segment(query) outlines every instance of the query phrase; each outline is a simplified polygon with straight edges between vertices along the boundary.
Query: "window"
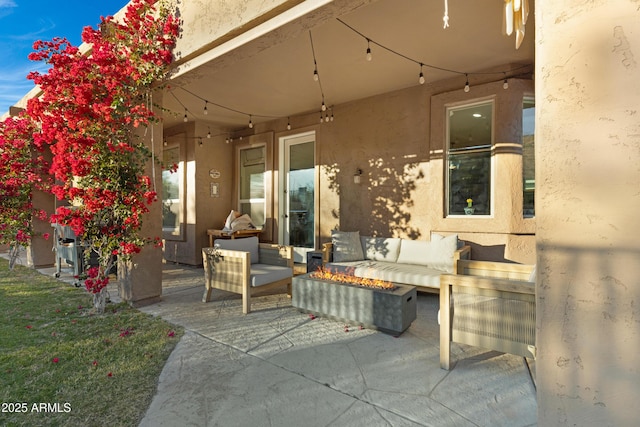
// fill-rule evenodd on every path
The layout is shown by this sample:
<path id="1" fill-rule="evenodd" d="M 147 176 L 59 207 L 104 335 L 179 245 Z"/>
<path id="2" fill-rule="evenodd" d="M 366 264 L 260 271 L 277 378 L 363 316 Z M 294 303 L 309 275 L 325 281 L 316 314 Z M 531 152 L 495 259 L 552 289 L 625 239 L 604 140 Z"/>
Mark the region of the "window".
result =
<path id="1" fill-rule="evenodd" d="M 493 139 L 493 100 L 459 107 L 451 107 L 447 109 L 447 164 L 448 168 L 447 179 L 447 215 L 491 215 L 492 203 L 492 163 L 491 159 Z"/>
<path id="2" fill-rule="evenodd" d="M 163 238 L 171 240 L 182 239 L 182 227 L 184 211 L 183 207 L 184 201 L 184 165 L 182 160 L 181 145 L 174 142 L 164 148 L 162 156 L 162 218 Z M 174 168 L 173 173 L 169 170 Z"/>
<path id="3" fill-rule="evenodd" d="M 253 224 L 260 228 L 265 224 L 266 200 L 266 184 L 265 180 L 266 162 L 266 146 L 259 146 L 241 149 L 239 150 L 239 169 L 240 173 L 239 180 L 240 184 L 239 189 L 239 209 L 243 214 L 247 214 L 251 217 Z"/>
<path id="4" fill-rule="evenodd" d="M 523 191 L 523 213 L 524 217 L 534 217 L 535 215 L 535 128 L 535 102 L 533 98 L 525 98 L 523 102 L 522 127 L 522 137 Z"/>

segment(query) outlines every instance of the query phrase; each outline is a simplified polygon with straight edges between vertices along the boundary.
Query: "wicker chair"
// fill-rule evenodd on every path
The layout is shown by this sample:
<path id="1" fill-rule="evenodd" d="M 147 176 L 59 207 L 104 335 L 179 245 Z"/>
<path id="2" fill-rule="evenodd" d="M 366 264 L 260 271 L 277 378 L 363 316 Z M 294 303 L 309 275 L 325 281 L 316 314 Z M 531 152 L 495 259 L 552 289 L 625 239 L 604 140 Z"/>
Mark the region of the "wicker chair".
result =
<path id="1" fill-rule="evenodd" d="M 527 265 L 471 260 L 459 260 L 457 266 L 457 274 L 441 274 L 440 293 L 440 364 L 442 369 L 449 370 L 451 363 L 451 341 L 526 357 L 535 358 L 535 282 L 530 280 L 535 277 L 535 265 Z"/>
<path id="2" fill-rule="evenodd" d="M 203 302 L 209 302 L 214 288 L 242 295 L 243 309 L 244 315 L 251 311 L 251 296 L 254 291 L 261 291 L 276 287 L 287 285 L 287 292 L 291 296 L 291 285 L 293 274 L 293 251 L 291 246 L 281 246 L 273 244 L 259 243 L 257 236 L 248 238 L 229 240 L 215 240 L 214 247 L 202 248 L 205 277 L 205 291 L 203 297 Z"/>

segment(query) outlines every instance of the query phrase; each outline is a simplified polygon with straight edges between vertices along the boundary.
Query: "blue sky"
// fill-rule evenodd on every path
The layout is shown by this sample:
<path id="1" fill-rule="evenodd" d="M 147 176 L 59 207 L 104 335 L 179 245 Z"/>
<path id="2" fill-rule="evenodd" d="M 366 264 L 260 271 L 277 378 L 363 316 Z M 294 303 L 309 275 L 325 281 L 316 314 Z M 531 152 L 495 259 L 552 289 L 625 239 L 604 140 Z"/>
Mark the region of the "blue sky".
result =
<path id="1" fill-rule="evenodd" d="M 50 40 L 55 37 L 66 37 L 74 45 L 80 45 L 82 28 L 86 26 L 98 27 L 100 16 L 114 15 L 129 2 L 126 0 L 0 0 L 0 116 L 8 111 L 10 106 L 14 104 L 33 88 L 33 83 L 25 77 L 31 71 L 45 71 L 41 63 L 28 60 L 27 56 L 32 50 L 33 42 L 37 40 Z"/>

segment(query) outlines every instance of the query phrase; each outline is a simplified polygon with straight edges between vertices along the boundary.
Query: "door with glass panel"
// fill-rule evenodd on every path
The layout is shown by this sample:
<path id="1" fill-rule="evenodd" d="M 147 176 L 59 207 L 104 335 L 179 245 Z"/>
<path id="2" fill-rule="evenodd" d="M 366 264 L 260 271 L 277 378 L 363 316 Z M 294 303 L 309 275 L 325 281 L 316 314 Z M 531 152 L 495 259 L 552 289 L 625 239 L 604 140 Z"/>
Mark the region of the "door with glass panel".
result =
<path id="1" fill-rule="evenodd" d="M 315 244 L 315 133 L 312 132 L 283 138 L 280 143 L 281 163 L 280 178 L 281 198 L 280 209 L 282 221 L 281 233 L 282 241 L 285 245 L 294 246 L 294 262 L 306 263 L 306 253 L 314 250 Z"/>

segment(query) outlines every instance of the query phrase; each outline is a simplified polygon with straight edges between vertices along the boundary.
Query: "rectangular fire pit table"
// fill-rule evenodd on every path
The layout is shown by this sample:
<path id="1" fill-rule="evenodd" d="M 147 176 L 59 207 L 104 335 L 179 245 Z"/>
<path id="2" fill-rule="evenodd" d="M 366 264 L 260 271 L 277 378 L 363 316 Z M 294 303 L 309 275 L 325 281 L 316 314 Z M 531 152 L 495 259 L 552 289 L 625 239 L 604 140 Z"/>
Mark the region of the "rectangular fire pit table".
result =
<path id="1" fill-rule="evenodd" d="M 416 305 L 417 293 L 415 287 L 406 285 L 393 284 L 397 287 L 393 291 L 347 284 L 335 281 L 309 277 L 312 272 L 304 275 L 294 276 L 292 284 L 292 305 L 301 311 L 328 318 L 379 330 L 392 335 L 399 335 L 407 329 L 416 317 Z"/>

